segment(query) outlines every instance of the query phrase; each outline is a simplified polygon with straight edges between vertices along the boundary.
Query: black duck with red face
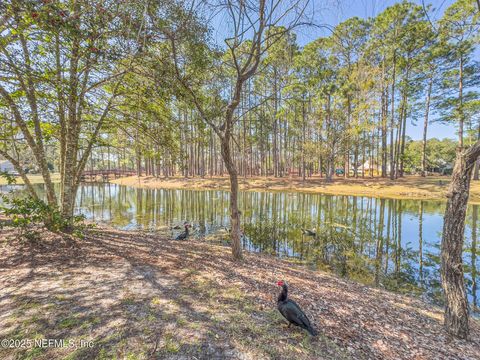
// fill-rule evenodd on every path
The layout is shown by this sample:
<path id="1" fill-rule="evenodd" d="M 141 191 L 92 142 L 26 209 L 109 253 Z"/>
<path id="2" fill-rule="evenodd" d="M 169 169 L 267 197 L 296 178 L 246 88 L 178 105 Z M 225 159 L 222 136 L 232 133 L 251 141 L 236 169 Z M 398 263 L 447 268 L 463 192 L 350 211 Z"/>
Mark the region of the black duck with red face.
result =
<path id="1" fill-rule="evenodd" d="M 289 327 L 292 323 L 293 324 L 302 328 L 308 331 L 312 336 L 316 336 L 317 334 L 316 330 L 312 326 L 309 320 L 305 314 L 301 309 L 297 303 L 292 300 L 288 299 L 288 287 L 285 281 L 278 281 L 277 285 L 282 287 L 282 290 L 278 297 L 277 303 L 277 307 L 279 311 L 289 323 Z"/>
<path id="2" fill-rule="evenodd" d="M 185 222 L 184 225 L 185 231 L 178 235 L 175 239 L 178 240 L 186 240 L 190 234 L 189 233 L 189 228 L 192 226 L 189 223 Z"/>

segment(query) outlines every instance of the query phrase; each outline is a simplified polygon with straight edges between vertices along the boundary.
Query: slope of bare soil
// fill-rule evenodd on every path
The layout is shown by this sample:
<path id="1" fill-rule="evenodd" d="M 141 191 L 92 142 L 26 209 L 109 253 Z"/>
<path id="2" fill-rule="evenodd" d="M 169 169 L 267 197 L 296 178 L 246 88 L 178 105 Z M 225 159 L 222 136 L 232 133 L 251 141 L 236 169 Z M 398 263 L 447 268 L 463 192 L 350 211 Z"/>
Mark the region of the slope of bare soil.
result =
<path id="1" fill-rule="evenodd" d="M 480 325 L 473 319 L 471 341 L 452 340 L 442 329 L 440 309 L 411 298 L 360 285 L 323 273 L 316 272 L 266 255 L 246 254 L 243 262 L 232 262 L 229 248 L 198 241 L 178 242 L 147 233 L 118 231 L 107 228 L 101 228 L 88 233 L 85 239 L 69 239 L 44 232 L 40 240 L 29 242 L 12 239 L 12 231 L 2 229 L 0 251 L 0 339 L 70 339 L 77 346 L 14 348 L 0 349 L 0 359 L 314 359 L 480 359 Z M 274 282 L 284 278 L 290 285 L 291 297 L 302 306 L 320 332 L 315 339 L 299 328 L 288 328 L 276 309 L 277 288 Z M 80 340 L 92 341 L 93 347 L 79 346 Z"/>

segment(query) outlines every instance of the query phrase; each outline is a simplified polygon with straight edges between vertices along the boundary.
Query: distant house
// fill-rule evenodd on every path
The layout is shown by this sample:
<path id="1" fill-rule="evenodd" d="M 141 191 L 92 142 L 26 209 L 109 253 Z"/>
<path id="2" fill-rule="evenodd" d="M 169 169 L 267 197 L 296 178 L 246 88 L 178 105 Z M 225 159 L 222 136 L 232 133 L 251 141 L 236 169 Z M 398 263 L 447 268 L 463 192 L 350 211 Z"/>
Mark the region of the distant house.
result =
<path id="1" fill-rule="evenodd" d="M 13 164 L 10 161 L 6 160 L 0 160 L 0 172 L 4 172 L 11 173 L 15 171 L 14 168 Z"/>
<path id="2" fill-rule="evenodd" d="M 353 163 L 352 166 L 351 172 L 352 172 L 356 169 L 358 174 L 362 174 L 365 173 L 365 175 L 369 174 L 372 170 L 375 174 L 377 170 L 381 171 L 382 167 L 381 164 L 377 164 L 375 160 L 372 162 L 369 161 L 371 160 L 367 160 L 363 163 L 359 163 L 356 167 Z M 386 167 L 387 174 L 390 170 L 390 166 L 388 163 Z"/>

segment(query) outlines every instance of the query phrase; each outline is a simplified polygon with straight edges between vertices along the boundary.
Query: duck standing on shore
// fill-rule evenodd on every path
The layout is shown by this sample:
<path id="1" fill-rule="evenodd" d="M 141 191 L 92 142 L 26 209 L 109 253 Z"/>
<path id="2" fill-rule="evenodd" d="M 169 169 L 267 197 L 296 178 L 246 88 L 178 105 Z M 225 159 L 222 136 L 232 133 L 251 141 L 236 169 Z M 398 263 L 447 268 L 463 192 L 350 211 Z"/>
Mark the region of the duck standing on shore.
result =
<path id="1" fill-rule="evenodd" d="M 312 336 L 316 336 L 317 332 L 312 326 L 309 320 L 305 314 L 301 309 L 297 303 L 292 300 L 288 299 L 288 287 L 286 282 L 281 280 L 277 282 L 277 285 L 282 287 L 282 290 L 278 297 L 277 303 L 277 307 L 279 311 L 285 318 L 289 323 L 289 328 L 291 324 L 293 324 L 307 330 Z"/>
<path id="2" fill-rule="evenodd" d="M 187 222 L 185 222 L 184 225 L 185 230 L 174 239 L 177 240 L 186 240 L 190 234 L 189 233 L 189 228 L 192 226 Z"/>

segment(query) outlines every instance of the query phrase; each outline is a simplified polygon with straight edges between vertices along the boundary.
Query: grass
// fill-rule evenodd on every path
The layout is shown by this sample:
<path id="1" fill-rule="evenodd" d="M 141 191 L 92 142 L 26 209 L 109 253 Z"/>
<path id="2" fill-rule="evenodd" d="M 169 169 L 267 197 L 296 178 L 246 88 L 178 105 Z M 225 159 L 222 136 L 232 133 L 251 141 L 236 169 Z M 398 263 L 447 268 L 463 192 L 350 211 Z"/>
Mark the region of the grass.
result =
<path id="1" fill-rule="evenodd" d="M 29 181 L 33 184 L 40 184 L 44 183 L 44 180 L 41 174 L 35 174 L 33 175 L 28 175 Z M 60 180 L 60 174 L 58 173 L 51 173 L 51 178 L 53 182 L 59 182 Z M 0 177 L 0 185 L 7 185 L 7 181 L 4 177 Z M 21 177 L 17 175 L 16 180 L 16 184 L 22 184 L 24 183 Z"/>

